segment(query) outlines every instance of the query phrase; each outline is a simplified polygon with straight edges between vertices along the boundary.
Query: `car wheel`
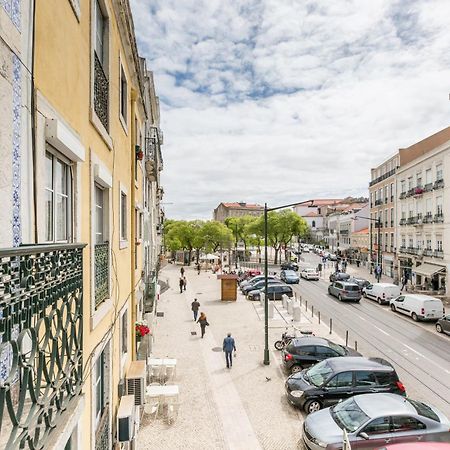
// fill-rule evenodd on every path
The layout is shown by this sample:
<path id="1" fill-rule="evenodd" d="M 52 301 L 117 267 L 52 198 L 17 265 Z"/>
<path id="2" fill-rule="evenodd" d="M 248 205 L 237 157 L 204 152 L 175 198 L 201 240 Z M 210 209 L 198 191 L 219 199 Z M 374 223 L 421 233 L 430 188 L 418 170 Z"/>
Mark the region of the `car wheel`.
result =
<path id="1" fill-rule="evenodd" d="M 367 295 L 366 292 L 363 291 L 362 293 L 363 297 L 367 299 Z"/>
<path id="2" fill-rule="evenodd" d="M 396 308 L 394 304 L 391 304 L 391 310 L 394 312 L 396 312 Z"/>
<path id="3" fill-rule="evenodd" d="M 411 316 L 413 320 L 417 322 L 418 320 L 418 318 L 417 314 L 413 312 Z"/>
<path id="4" fill-rule="evenodd" d="M 377 301 L 379 305 L 382 305 L 382 299 L 381 298 L 377 298 Z"/>
<path id="5" fill-rule="evenodd" d="M 307 401 L 304 407 L 305 412 L 309 414 L 320 410 L 322 406 L 319 400 L 310 400 L 308 401 Z"/>
<path id="6" fill-rule="evenodd" d="M 341 301 L 342 301 L 342 298 L 340 294 L 338 296 L 338 300 Z"/>
<path id="7" fill-rule="evenodd" d="M 443 331 L 442 326 L 440 324 L 436 324 L 436 328 L 437 332 L 442 333 Z"/>
<path id="8" fill-rule="evenodd" d="M 302 366 L 297 365 L 293 365 L 295 366 L 292 366 L 290 370 L 291 374 L 294 374 L 302 371 L 303 370 Z"/>

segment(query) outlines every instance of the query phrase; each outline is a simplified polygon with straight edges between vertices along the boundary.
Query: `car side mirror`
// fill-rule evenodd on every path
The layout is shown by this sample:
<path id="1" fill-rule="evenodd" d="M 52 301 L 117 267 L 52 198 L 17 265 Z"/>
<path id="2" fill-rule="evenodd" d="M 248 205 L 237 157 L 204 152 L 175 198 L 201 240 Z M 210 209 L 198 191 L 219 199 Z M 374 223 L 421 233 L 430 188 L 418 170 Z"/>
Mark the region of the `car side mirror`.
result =
<path id="1" fill-rule="evenodd" d="M 366 440 L 369 440 L 369 435 L 367 433 L 363 432 L 359 433 L 359 436 Z"/>

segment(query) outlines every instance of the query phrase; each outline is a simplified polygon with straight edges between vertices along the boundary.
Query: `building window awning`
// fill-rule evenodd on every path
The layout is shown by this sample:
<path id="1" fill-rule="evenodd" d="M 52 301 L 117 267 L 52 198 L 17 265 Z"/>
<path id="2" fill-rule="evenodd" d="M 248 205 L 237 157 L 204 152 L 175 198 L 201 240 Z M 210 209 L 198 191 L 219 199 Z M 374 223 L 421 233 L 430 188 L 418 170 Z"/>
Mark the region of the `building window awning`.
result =
<path id="1" fill-rule="evenodd" d="M 419 275 L 420 275 L 428 277 L 432 277 L 434 275 L 439 272 L 445 271 L 445 267 L 432 264 L 425 263 L 413 269 L 413 272 Z"/>

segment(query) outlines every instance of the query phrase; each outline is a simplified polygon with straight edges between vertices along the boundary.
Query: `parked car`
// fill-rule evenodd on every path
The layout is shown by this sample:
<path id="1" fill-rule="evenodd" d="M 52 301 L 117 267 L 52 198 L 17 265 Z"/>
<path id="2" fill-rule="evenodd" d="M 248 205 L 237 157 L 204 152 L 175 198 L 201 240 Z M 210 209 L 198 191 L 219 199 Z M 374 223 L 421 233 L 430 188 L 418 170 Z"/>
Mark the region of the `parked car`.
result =
<path id="1" fill-rule="evenodd" d="M 308 246 L 304 246 L 302 249 L 303 253 L 310 253 L 311 251 L 309 247 Z"/>
<path id="2" fill-rule="evenodd" d="M 243 287 L 242 290 L 243 294 L 246 295 L 251 291 L 261 289 L 263 289 L 265 285 L 265 280 L 263 277 L 263 279 L 256 282 Z M 269 280 L 268 278 L 268 283 L 273 284 L 278 284 L 282 283 L 282 281 L 273 277 L 272 276 Z"/>
<path id="3" fill-rule="evenodd" d="M 390 300 L 399 296 L 401 292 L 400 287 L 394 284 L 390 283 L 374 283 L 367 286 L 363 288 L 363 296 L 369 299 L 376 300 L 380 304 L 389 304 Z"/>
<path id="4" fill-rule="evenodd" d="M 281 270 L 289 270 L 298 271 L 299 267 L 297 263 L 291 262 L 285 262 L 281 264 Z"/>
<path id="5" fill-rule="evenodd" d="M 303 427 L 302 439 L 306 447 L 312 450 L 335 449 L 342 448 L 342 438 L 344 429 L 347 433 L 349 442 L 352 448 L 359 449 L 375 449 L 386 448 L 386 442 L 416 443 L 420 441 L 420 449 L 427 449 L 425 442 L 433 441 L 446 442 L 450 441 L 449 420 L 437 409 L 424 403 L 405 398 L 399 395 L 384 393 L 358 395 L 348 399 L 331 408 L 312 414 L 306 418 Z M 406 450 L 410 447 L 402 447 Z"/>
<path id="6" fill-rule="evenodd" d="M 349 347 L 342 346 L 324 338 L 318 337 L 300 337 L 294 339 L 287 345 L 283 351 L 283 356 L 282 360 L 284 369 L 288 372 L 295 373 L 320 362 L 327 358 L 349 356 L 361 356 L 361 354 Z"/>
<path id="7" fill-rule="evenodd" d="M 355 277 L 351 277 L 346 281 L 357 284 L 359 285 L 361 292 L 367 285 L 368 287 L 371 283 L 368 280 L 361 278 Z"/>
<path id="8" fill-rule="evenodd" d="M 301 277 L 308 280 L 319 280 L 319 274 L 315 269 L 311 268 L 304 268 L 300 273 Z"/>
<path id="9" fill-rule="evenodd" d="M 342 272 L 335 272 L 331 274 L 330 275 L 329 280 L 330 282 L 339 281 L 346 281 L 350 279 L 350 275 L 346 273 Z"/>
<path id="10" fill-rule="evenodd" d="M 437 321 L 436 326 L 436 330 L 440 333 L 446 333 L 450 334 L 450 315 L 446 315 Z"/>
<path id="11" fill-rule="evenodd" d="M 289 297 L 293 297 L 293 292 L 292 287 L 285 284 L 282 284 L 272 284 L 268 286 L 268 293 L 269 299 L 274 300 L 282 300 L 282 295 L 286 295 Z M 261 292 L 264 292 L 264 286 L 262 289 L 250 291 L 246 297 L 250 300 L 254 300 L 259 301 Z"/>
<path id="12" fill-rule="evenodd" d="M 280 274 L 280 279 L 284 281 L 285 283 L 290 284 L 298 284 L 299 282 L 299 277 L 297 273 L 295 271 L 291 270 L 282 270 Z"/>
<path id="13" fill-rule="evenodd" d="M 438 320 L 446 313 L 441 300 L 431 296 L 415 294 L 405 294 L 390 300 L 390 306 L 392 311 L 401 313 L 410 316 L 414 321 L 425 320 Z"/>
<path id="14" fill-rule="evenodd" d="M 382 392 L 387 392 L 405 395 L 405 389 L 392 365 L 384 359 L 378 358 L 372 358 L 346 356 L 327 359 L 309 368 L 288 377 L 285 384 L 285 388 L 288 400 L 292 404 L 303 409 L 308 413 L 314 412 L 337 403 L 341 400 L 359 394 Z"/>
<path id="15" fill-rule="evenodd" d="M 263 275 L 258 275 L 256 276 L 251 278 L 242 282 L 241 282 L 240 286 L 241 290 L 246 286 L 254 284 L 257 282 L 265 279 L 265 276 Z M 268 275 L 268 279 L 275 279 L 275 277 L 270 275 Z"/>
<path id="16" fill-rule="evenodd" d="M 339 301 L 348 300 L 352 300 L 356 302 L 359 302 L 361 298 L 361 292 L 359 287 L 357 284 L 339 281 L 331 283 L 328 289 L 328 293 L 338 298 Z"/>

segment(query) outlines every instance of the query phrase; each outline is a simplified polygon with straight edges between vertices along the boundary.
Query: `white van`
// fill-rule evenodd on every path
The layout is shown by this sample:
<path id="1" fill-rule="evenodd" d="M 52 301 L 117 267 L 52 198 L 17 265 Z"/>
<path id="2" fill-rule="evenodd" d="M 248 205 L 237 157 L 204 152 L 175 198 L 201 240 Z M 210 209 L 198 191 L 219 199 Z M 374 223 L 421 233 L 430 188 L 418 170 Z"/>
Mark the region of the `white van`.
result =
<path id="1" fill-rule="evenodd" d="M 388 283 L 374 283 L 374 284 L 367 286 L 363 288 L 363 296 L 370 299 L 376 300 L 380 304 L 388 304 L 390 300 L 400 295 L 400 287 L 394 284 Z"/>
<path id="2" fill-rule="evenodd" d="M 441 300 L 431 296 L 415 294 L 405 294 L 391 300 L 390 303 L 391 310 L 395 312 L 399 312 L 409 316 L 415 321 L 422 320 L 438 320 L 446 313 Z"/>

